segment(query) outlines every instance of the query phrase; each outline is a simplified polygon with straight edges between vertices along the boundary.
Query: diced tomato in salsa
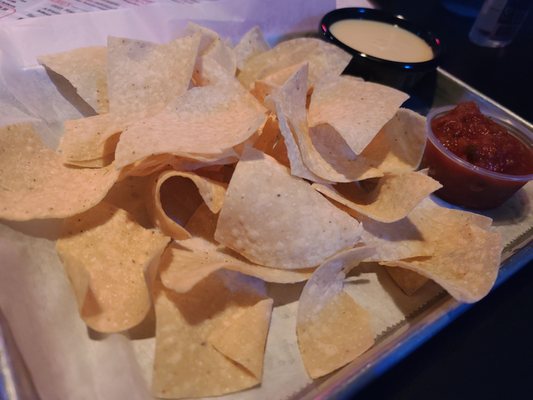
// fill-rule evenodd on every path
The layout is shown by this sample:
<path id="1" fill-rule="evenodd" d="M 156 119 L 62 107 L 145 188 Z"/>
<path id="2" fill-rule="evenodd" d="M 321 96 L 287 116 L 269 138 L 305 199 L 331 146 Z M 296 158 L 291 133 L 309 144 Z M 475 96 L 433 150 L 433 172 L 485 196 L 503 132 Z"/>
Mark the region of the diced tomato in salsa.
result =
<path id="1" fill-rule="evenodd" d="M 496 172 L 514 175 L 525 175 L 533 173 L 533 149 L 514 136 L 505 128 L 481 113 L 477 105 L 473 102 L 464 102 L 445 114 L 435 117 L 431 123 L 432 131 L 439 141 L 451 152 L 468 162 L 479 167 Z"/>

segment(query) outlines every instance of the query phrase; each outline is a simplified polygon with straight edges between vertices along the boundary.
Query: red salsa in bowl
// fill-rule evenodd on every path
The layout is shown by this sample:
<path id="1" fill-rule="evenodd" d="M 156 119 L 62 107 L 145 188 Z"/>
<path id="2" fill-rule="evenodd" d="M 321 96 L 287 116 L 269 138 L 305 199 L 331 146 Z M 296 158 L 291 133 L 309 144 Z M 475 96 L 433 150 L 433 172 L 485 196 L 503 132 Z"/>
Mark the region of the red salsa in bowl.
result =
<path id="1" fill-rule="evenodd" d="M 488 209 L 498 207 L 533 177 L 533 134 L 502 120 L 483 114 L 474 102 L 466 102 L 454 107 L 445 107 L 431 111 L 427 119 L 427 132 L 428 138 L 422 164 L 429 169 L 429 175 L 440 182 L 444 187 L 435 194 L 451 203 L 475 209 Z"/>

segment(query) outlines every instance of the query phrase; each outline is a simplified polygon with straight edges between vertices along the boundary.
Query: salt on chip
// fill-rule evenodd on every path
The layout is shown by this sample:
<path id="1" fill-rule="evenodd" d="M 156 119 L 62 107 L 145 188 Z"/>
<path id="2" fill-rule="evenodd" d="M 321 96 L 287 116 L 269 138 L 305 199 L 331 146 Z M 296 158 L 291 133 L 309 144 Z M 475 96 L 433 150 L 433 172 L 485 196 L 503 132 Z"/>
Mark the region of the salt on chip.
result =
<path id="1" fill-rule="evenodd" d="M 242 70 L 245 64 L 248 59 L 258 54 L 266 51 L 270 49 L 270 47 L 264 38 L 262 32 L 258 26 L 255 26 L 248 31 L 242 36 L 240 40 L 234 48 L 238 68 Z"/>
<path id="2" fill-rule="evenodd" d="M 329 163 L 315 147 L 309 132 L 306 107 L 307 93 L 307 65 L 305 64 L 288 79 L 285 83 L 271 98 L 275 104 L 277 116 L 280 121 L 287 118 L 291 132 L 295 138 L 304 164 L 313 174 L 328 182 L 349 182 L 368 176 L 381 175 L 377 170 L 374 175 L 369 175 L 371 169 L 368 165 L 363 165 L 354 158 L 353 163 L 345 159 L 343 163 L 337 162 Z M 331 151 L 330 159 L 340 159 L 346 152 L 341 152 Z M 284 123 L 281 127 L 282 131 L 288 126 Z M 289 136 L 288 131 L 283 137 Z"/>
<path id="3" fill-rule="evenodd" d="M 309 126 L 316 126 L 322 124 L 328 124 L 337 130 L 355 154 L 359 155 L 377 134 L 380 130 L 396 113 L 403 102 L 407 100 L 408 95 L 396 89 L 376 83 L 362 81 L 350 76 L 344 75 L 321 80 L 316 84 L 311 99 L 309 110 Z"/>
<path id="4" fill-rule="evenodd" d="M 56 244 L 56 249 L 72 282 L 88 281 L 88 285 L 75 284 L 76 296 L 79 302 L 81 316 L 90 328 L 100 332 L 119 332 L 134 327 L 144 319 L 151 307 L 150 293 L 145 276 L 151 263 L 159 257 L 168 243 L 170 239 L 154 230 L 147 230 L 135 222 L 128 213 L 109 204 L 103 202 L 90 210 L 65 220 L 61 235 Z"/>
<path id="5" fill-rule="evenodd" d="M 173 398 L 215 396 L 238 391 L 255 386 L 261 382 L 261 376 L 257 376 L 257 365 L 262 365 L 270 315 L 268 308 L 269 302 L 263 303 L 266 299 L 264 287 L 261 282 L 229 271 L 220 271 L 210 275 L 187 293 L 179 294 L 165 288 L 160 282 L 156 281 L 155 301 L 156 317 L 156 345 L 152 387 L 155 396 L 163 398 Z M 244 314 L 249 318 L 260 322 L 236 333 L 235 342 L 243 344 L 241 353 L 236 346 L 225 345 L 226 340 L 218 333 Z M 254 366 L 254 371 L 247 369 Z"/>
<path id="6" fill-rule="evenodd" d="M 107 49 L 104 47 L 86 47 L 70 50 L 65 52 L 40 56 L 37 60 L 47 68 L 66 78 L 76 89 L 78 94 L 82 98 L 99 114 L 108 112 L 109 105 L 107 91 Z"/>
<path id="7" fill-rule="evenodd" d="M 426 119 L 421 115 L 408 109 L 400 108 L 391 120 L 387 122 L 374 138 L 362 152 L 361 156 L 365 158 L 382 172 L 395 174 L 415 170 L 419 165 L 423 154 L 426 141 Z"/>
<path id="8" fill-rule="evenodd" d="M 372 191 L 367 191 L 355 183 L 339 184 L 332 186 L 327 186 L 319 184 L 312 184 L 316 190 L 330 198 L 361 214 L 380 222 L 395 222 L 405 217 L 415 208 L 417 204 L 443 185 L 421 172 L 408 172 L 397 175 L 386 175 L 378 180 L 376 187 Z"/>
<path id="9" fill-rule="evenodd" d="M 264 123 L 266 119 L 265 110 L 252 95 L 247 92 L 237 83 L 228 83 L 219 85 L 193 88 L 172 103 L 172 109 L 168 109 L 152 117 L 137 122 L 127 128 L 122 134 L 117 147 L 115 158 L 118 167 L 123 167 L 151 155 L 168 153 L 191 157 L 195 154 L 212 155 L 218 155 L 245 141 L 257 131 Z"/>
<path id="10" fill-rule="evenodd" d="M 103 199 L 118 177 L 118 173 L 113 166 L 94 170 L 90 169 L 69 168 L 63 165 L 60 156 L 43 145 L 41 139 L 30 124 L 19 124 L 0 128 L 0 195 L 0 218 L 11 220 L 25 221 L 31 219 L 62 218 L 80 213 L 96 205 Z"/>
<path id="11" fill-rule="evenodd" d="M 335 207 L 319 194 L 314 191 L 308 183 L 290 175 L 289 171 L 270 157 L 252 148 L 247 148 L 237 166 L 229 185 L 219 218 L 215 237 L 217 241 L 234 250 L 255 263 L 276 268 L 289 269 L 298 269 L 316 266 L 327 258 L 341 250 L 351 247 L 359 240 L 361 228 L 357 221 Z"/>
<path id="12" fill-rule="evenodd" d="M 110 112 L 115 113 L 132 115 L 139 112 L 150 112 L 161 109 L 172 100 L 186 92 L 191 80 L 198 50 L 200 40 L 199 36 L 187 36 L 182 38 L 178 38 L 166 44 L 159 44 L 124 38 L 108 37 L 108 74 L 109 106 Z"/>
<path id="13" fill-rule="evenodd" d="M 343 289 L 343 280 L 348 272 L 371 254 L 373 249 L 366 247 L 361 247 L 348 250 L 334 256 L 323 263 L 315 272 L 306 284 L 303 290 L 299 301 L 297 319 L 297 331 L 300 353 L 305 367 L 309 375 L 313 378 L 321 377 L 347 364 L 373 345 L 375 333 L 372 328 L 369 314 L 350 297 Z"/>
<path id="14" fill-rule="evenodd" d="M 157 178 L 155 183 L 152 188 L 152 201 L 149 202 L 149 211 L 155 223 L 163 232 L 176 239 L 184 239 L 190 236 L 184 227 L 190 217 L 203 201 L 213 213 L 218 213 L 221 209 L 225 193 L 225 185 L 207 178 L 188 172 L 184 172 L 169 170 L 161 173 Z"/>
<path id="15" fill-rule="evenodd" d="M 336 76 L 341 74 L 349 63 L 352 58 L 348 53 L 336 46 L 319 39 L 313 38 L 297 38 L 281 42 L 273 48 L 269 50 L 252 57 L 245 63 L 238 76 L 239 79 L 245 87 L 251 88 L 254 82 L 262 79 L 271 74 L 288 67 L 305 62 L 309 63 L 309 76 L 310 86 L 313 86 L 318 80 L 324 76 Z"/>
<path id="16" fill-rule="evenodd" d="M 309 269 L 299 270 L 285 270 L 262 266 L 252 263 L 230 250 L 219 246 L 203 238 L 195 237 L 183 240 L 168 247 L 161 260 L 161 280 L 164 286 L 179 293 L 184 293 L 190 290 L 199 282 L 214 272 L 223 269 L 234 271 L 260 279 L 266 282 L 281 283 L 295 283 L 305 281 L 310 277 L 313 270 Z"/>

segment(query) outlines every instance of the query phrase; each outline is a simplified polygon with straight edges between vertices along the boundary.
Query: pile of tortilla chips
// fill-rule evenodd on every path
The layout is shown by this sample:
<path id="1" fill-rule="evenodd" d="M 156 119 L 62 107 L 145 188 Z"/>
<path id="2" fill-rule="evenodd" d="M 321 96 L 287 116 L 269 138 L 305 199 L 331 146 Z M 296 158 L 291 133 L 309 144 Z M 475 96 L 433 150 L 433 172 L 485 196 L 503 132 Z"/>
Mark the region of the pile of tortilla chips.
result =
<path id="1" fill-rule="evenodd" d="M 408 95 L 391 88 L 341 74 L 351 57 L 338 48 L 314 38 L 293 39 L 270 48 L 257 28 L 249 31 L 235 47 L 211 30 L 190 24 L 184 36 L 164 45 L 110 36 L 107 47 L 87 48 L 41 57 L 41 64 L 66 78 L 94 111 L 94 116 L 64 122 L 64 134 L 57 152 L 45 147 L 31 125 L 21 124 L 0 128 L 0 219 L 22 221 L 63 217 L 63 228 L 56 246 L 78 301 L 80 316 L 92 330 L 105 333 L 122 332 L 153 322 L 154 311 L 156 344 L 152 386 L 154 395 L 164 398 L 214 396 L 246 389 L 262 383 L 264 353 L 274 301 L 267 296 L 266 285 L 307 282 L 300 297 L 296 328 L 302 361 L 311 378 L 321 377 L 345 365 L 372 346 L 375 338 L 369 313 L 342 289 L 347 273 L 361 263 L 376 262 L 390 270 L 392 278 L 409 294 L 433 279 L 459 301 L 474 302 L 487 295 L 495 280 L 500 262 L 501 238 L 491 230 L 491 219 L 439 206 L 428 197 L 441 185 L 418 169 L 425 141 L 425 118 L 401 106 Z"/>

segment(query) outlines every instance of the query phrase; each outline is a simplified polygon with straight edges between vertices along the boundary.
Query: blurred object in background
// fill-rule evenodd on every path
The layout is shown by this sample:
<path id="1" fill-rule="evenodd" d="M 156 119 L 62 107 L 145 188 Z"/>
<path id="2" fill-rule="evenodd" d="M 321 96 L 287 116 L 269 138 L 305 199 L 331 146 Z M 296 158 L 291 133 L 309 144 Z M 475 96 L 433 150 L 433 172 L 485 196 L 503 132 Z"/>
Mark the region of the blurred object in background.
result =
<path id="1" fill-rule="evenodd" d="M 514 39 L 521 26 L 525 20 L 533 2 L 530 0 L 486 0 L 478 15 L 470 32 L 469 37 L 472 42 L 480 46 L 497 48 L 506 46 Z"/>
<path id="2" fill-rule="evenodd" d="M 463 17 L 476 17 L 480 10 L 484 0 L 441 0 L 442 6 L 448 11 Z"/>

